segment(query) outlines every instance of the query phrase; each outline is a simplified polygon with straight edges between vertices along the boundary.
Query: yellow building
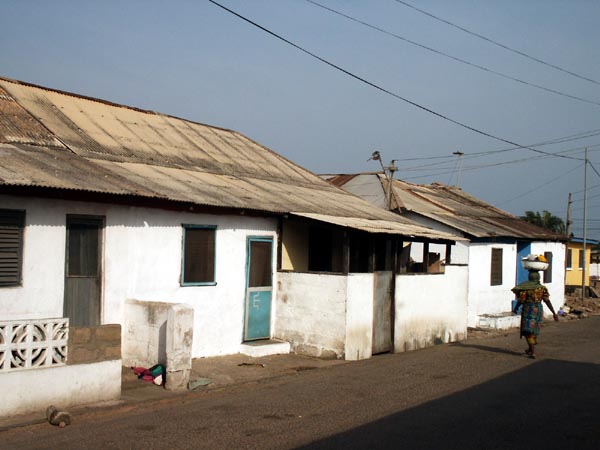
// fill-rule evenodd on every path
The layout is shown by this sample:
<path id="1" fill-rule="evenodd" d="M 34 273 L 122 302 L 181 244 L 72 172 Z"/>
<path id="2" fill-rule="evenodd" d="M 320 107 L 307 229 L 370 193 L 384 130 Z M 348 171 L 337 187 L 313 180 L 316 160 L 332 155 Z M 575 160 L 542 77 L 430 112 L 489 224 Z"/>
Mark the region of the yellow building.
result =
<path id="1" fill-rule="evenodd" d="M 568 292 L 570 288 L 577 287 L 581 287 L 583 274 L 583 264 L 585 260 L 585 286 L 590 286 L 590 267 L 591 251 L 592 247 L 598 245 L 599 241 L 586 239 L 586 244 L 585 259 L 583 256 L 583 239 L 579 238 L 572 238 L 567 242 L 566 265 L 566 272 L 565 285 Z"/>

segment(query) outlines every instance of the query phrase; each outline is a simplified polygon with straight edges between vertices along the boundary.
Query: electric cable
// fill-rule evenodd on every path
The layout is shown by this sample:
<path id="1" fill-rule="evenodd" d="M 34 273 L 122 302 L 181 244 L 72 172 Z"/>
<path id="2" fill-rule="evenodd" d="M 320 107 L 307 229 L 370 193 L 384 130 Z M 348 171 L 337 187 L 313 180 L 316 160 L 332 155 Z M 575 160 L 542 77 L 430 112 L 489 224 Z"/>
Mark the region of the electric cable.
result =
<path id="1" fill-rule="evenodd" d="M 600 106 L 600 102 L 583 98 L 534 83 L 530 82 L 514 77 L 479 64 L 473 63 L 467 60 L 449 54 L 399 35 L 346 14 L 334 9 L 321 4 L 313 0 L 304 0 L 308 3 L 372 29 L 410 44 L 453 60 L 477 69 L 532 87 L 551 93 L 593 105 Z"/>
<path id="2" fill-rule="evenodd" d="M 547 152 L 519 144 L 512 141 L 479 129 L 445 115 L 391 91 L 379 85 L 349 71 L 308 50 L 242 15 L 214 0 L 208 0 L 209 2 L 240 19 L 289 45 L 319 61 L 345 74 L 350 77 L 367 85 L 377 90 L 449 122 L 480 135 L 506 143 L 510 145 L 525 149 L 542 154 L 547 154 Z M 582 159 L 561 155 L 560 157 L 568 159 L 580 160 Z"/>
<path id="3" fill-rule="evenodd" d="M 548 145 L 552 145 L 596 136 L 600 135 L 600 128 L 557 138 L 552 140 L 544 141 L 533 144 L 529 144 L 528 147 L 538 147 Z M 512 151 L 521 149 L 521 147 L 514 147 L 495 150 L 465 153 L 465 157 L 471 158 L 472 157 L 482 155 L 487 155 Z M 452 155 L 446 155 L 442 156 L 436 156 L 412 158 L 394 158 L 395 161 L 412 161 L 438 159 L 445 159 L 456 158 Z M 589 147 L 594 147 L 595 145 L 587 146 Z M 578 149 L 582 148 L 586 147 L 579 147 Z"/>
<path id="4" fill-rule="evenodd" d="M 551 179 L 544 183 L 533 188 L 529 189 L 525 192 L 498 204 L 498 206 L 502 206 L 507 204 L 513 201 L 521 198 L 546 186 L 555 182 L 559 179 L 581 168 L 584 164 L 581 164 L 567 172 L 566 172 L 559 176 Z"/>
<path id="5" fill-rule="evenodd" d="M 413 5 L 401 0 L 394 0 L 398 3 L 417 11 L 434 19 L 447 24 L 464 32 L 514 53 L 536 62 L 547 66 L 568 74 L 595 84 L 600 85 L 600 82 L 588 77 L 576 73 L 533 56 L 519 50 L 513 48 L 487 37 L 435 15 L 418 8 Z"/>

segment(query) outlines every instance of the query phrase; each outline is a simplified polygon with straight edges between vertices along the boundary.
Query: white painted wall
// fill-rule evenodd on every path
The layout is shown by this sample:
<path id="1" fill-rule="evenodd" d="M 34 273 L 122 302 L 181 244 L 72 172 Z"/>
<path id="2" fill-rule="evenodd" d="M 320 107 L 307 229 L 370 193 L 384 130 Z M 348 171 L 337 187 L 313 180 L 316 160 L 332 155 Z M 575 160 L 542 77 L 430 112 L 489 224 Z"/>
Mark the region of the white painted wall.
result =
<path id="1" fill-rule="evenodd" d="M 396 352 L 406 351 L 459 340 L 466 338 L 467 330 L 467 298 L 468 268 L 464 266 L 447 266 L 444 274 L 404 274 L 396 276 L 396 295 L 394 347 Z"/>
<path id="2" fill-rule="evenodd" d="M 552 283 L 543 283 L 549 290 L 551 302 L 556 312 L 564 304 L 565 294 L 565 272 L 566 246 L 564 243 L 552 242 L 532 242 L 530 251 L 534 254 L 544 254 L 544 252 L 552 252 L 553 257 L 552 268 Z M 548 308 L 544 307 L 546 315 L 551 314 Z"/>
<path id="3" fill-rule="evenodd" d="M 119 399 L 121 394 L 121 359 L 103 362 L 36 369 L 12 371 L 0 374 L 0 390 L 2 394 L 2 400 L 0 404 L 0 417 L 45 410 L 49 405 L 54 405 L 60 408 L 64 408 L 74 405 L 81 405 Z"/>
<path id="4" fill-rule="evenodd" d="M 248 236 L 269 236 L 276 242 L 277 219 L 242 216 L 222 216 L 93 203 L 0 196 L 0 208 L 26 209 L 26 225 L 24 236 L 23 286 L 14 288 L 0 288 L 0 318 L 7 320 L 29 319 L 62 316 L 63 312 L 66 214 L 98 215 L 106 217 L 103 259 L 104 266 L 102 323 L 124 323 L 124 301 L 128 299 L 190 304 L 194 309 L 194 332 L 193 357 L 211 356 L 237 353 L 242 342 L 246 269 L 246 240 Z M 216 286 L 180 286 L 182 242 L 182 224 L 216 225 Z M 276 298 L 277 273 L 274 272 L 274 294 Z M 273 251 L 273 264 L 275 268 L 276 251 Z"/>
<path id="5" fill-rule="evenodd" d="M 372 273 L 358 274 L 348 274 L 347 286 L 346 323 L 345 360 L 357 360 L 370 358 L 372 356 L 373 336 L 374 306 L 374 276 Z"/>
<path id="6" fill-rule="evenodd" d="M 514 296 L 510 290 L 516 285 L 516 260 L 517 256 L 516 244 L 488 243 L 477 243 L 471 242 L 469 249 L 469 267 L 470 271 L 468 279 L 468 327 L 474 327 L 478 326 L 478 316 L 484 314 L 493 314 L 511 311 L 511 302 Z M 494 286 L 490 285 L 491 263 L 491 248 L 503 248 L 503 285 Z"/>
<path id="7" fill-rule="evenodd" d="M 346 313 L 347 277 L 342 275 L 315 274 L 305 273 L 279 272 L 276 306 L 276 316 L 274 337 L 291 342 L 293 351 L 304 354 L 342 358 L 344 354 L 344 350 L 346 335 Z"/>

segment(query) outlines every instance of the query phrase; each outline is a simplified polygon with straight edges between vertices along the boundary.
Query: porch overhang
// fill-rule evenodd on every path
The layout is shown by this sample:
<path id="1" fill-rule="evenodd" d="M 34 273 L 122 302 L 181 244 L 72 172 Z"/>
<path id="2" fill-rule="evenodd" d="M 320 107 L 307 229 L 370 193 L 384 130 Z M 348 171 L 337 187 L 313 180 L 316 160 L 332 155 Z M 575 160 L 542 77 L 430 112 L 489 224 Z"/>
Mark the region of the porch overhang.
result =
<path id="1" fill-rule="evenodd" d="M 293 212 L 289 215 L 335 225 L 374 234 L 387 234 L 403 236 L 412 240 L 423 240 L 442 243 L 454 243 L 457 241 L 466 241 L 467 239 L 447 233 L 430 229 L 408 221 L 396 222 L 392 221 L 351 217 L 346 217 L 334 216 L 312 213 Z"/>

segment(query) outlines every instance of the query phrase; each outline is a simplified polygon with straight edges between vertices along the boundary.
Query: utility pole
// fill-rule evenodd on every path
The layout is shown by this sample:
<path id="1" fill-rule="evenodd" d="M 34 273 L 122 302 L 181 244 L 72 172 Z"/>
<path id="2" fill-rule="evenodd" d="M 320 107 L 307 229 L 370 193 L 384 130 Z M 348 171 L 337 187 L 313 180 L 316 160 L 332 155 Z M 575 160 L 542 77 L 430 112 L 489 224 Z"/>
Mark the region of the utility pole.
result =
<path id="1" fill-rule="evenodd" d="M 582 283 L 582 287 L 581 300 L 583 301 L 585 296 L 586 268 L 587 259 L 586 256 L 587 225 L 587 177 L 588 155 L 588 150 L 586 147 L 585 152 L 584 179 L 584 199 L 583 222 L 584 222 L 583 229 L 583 258 Z"/>
<path id="2" fill-rule="evenodd" d="M 367 161 L 374 160 L 379 161 L 382 168 L 383 172 L 387 179 L 386 200 L 386 208 L 391 211 L 392 207 L 392 195 L 394 174 L 398 169 L 395 164 L 395 160 L 391 160 L 390 164 L 388 166 L 384 166 L 382 161 L 381 156 L 379 151 L 374 151 L 371 156 Z"/>
<path id="3" fill-rule="evenodd" d="M 572 223 L 571 216 L 572 196 L 572 193 L 568 193 L 568 205 L 567 209 L 566 226 L 565 233 L 568 239 L 569 237 L 570 239 L 571 227 Z"/>

